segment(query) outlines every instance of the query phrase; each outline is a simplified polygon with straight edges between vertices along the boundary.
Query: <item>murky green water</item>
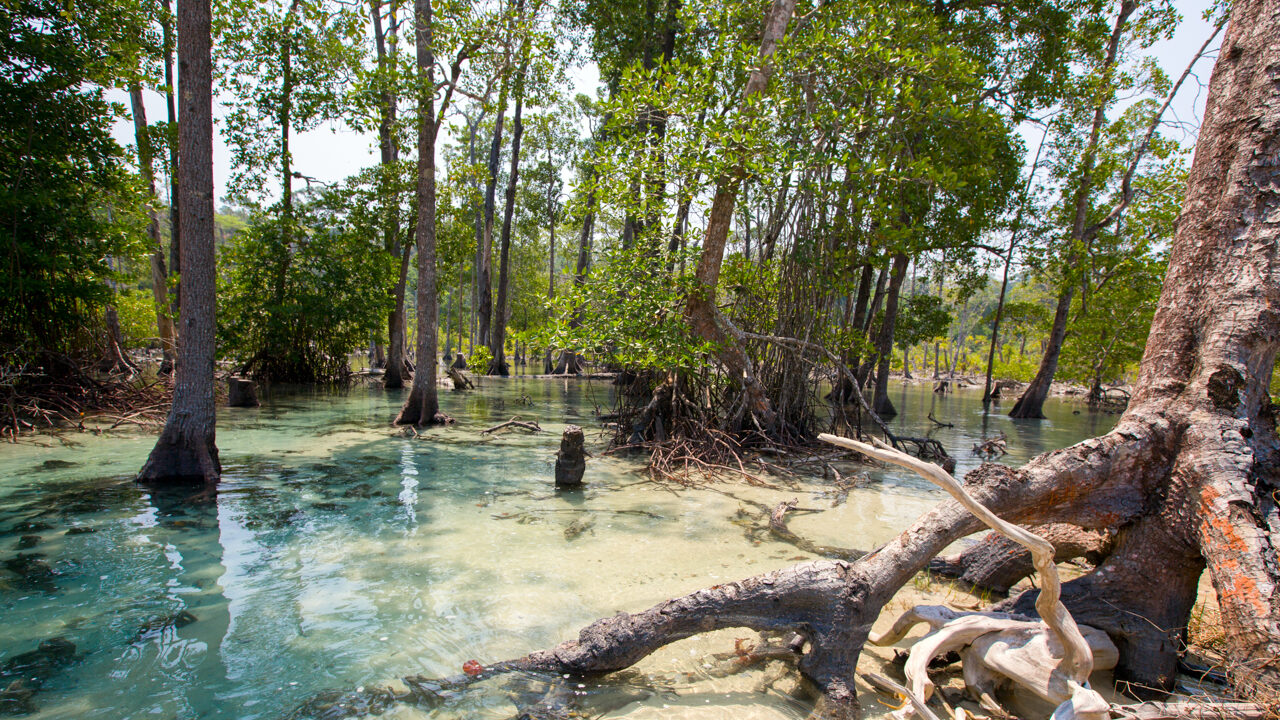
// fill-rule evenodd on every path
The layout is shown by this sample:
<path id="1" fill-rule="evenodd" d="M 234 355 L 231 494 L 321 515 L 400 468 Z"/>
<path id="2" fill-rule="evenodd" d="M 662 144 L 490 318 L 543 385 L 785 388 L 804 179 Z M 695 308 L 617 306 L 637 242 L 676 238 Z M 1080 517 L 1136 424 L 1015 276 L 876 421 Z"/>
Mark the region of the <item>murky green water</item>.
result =
<path id="1" fill-rule="evenodd" d="M 0 449 L 0 669 L 50 637 L 73 641 L 77 656 L 48 678 L 35 700 L 38 718 L 276 718 L 318 691 L 385 684 L 405 675 L 455 675 L 465 660 L 495 661 L 556 644 L 598 616 L 644 608 L 667 597 L 811 558 L 760 533 L 757 507 L 793 498 L 824 512 L 796 515 L 791 527 L 821 543 L 866 549 L 887 540 L 941 497 L 939 492 L 897 471 L 875 470 L 838 505 L 820 477 L 771 490 L 729 481 L 712 489 L 674 491 L 645 482 L 628 459 L 598 456 L 588 462 L 586 491 L 560 495 L 551 490 L 553 454 L 565 422 L 593 428 L 592 413 L 610 405 L 610 387 L 602 382 L 486 379 L 478 392 L 442 395 L 444 407 L 460 424 L 413 439 L 387 425 L 403 396 L 375 389 L 270 397 L 259 410 L 221 410 L 218 435 L 225 475 L 216 499 L 198 503 L 148 494 L 130 481 L 155 439 L 133 432 L 48 436 Z M 685 641 L 666 649 L 639 666 L 651 687 L 624 694 L 596 689 L 611 718 L 804 717 L 808 707 L 790 696 L 789 678 L 762 691 L 762 673 L 693 681 L 708 653 L 727 651 L 741 631 Z M 977 393 L 934 397 L 925 386 L 894 389 L 902 426 L 924 435 L 931 402 L 936 418 L 957 425 L 934 433 L 960 459 L 960 472 L 977 465 L 968 448 L 985 433 Z M 1103 432 L 1114 421 L 1050 402 L 1050 422 L 1015 422 L 993 415 L 985 432 L 1010 435 L 1011 462 Z M 512 717 L 512 694 L 494 687 L 433 710 L 398 705 L 383 717 Z M 480 436 L 478 430 L 515 415 L 541 422 L 547 433 Z M 603 439 L 589 433 L 589 446 L 598 451 Z"/>

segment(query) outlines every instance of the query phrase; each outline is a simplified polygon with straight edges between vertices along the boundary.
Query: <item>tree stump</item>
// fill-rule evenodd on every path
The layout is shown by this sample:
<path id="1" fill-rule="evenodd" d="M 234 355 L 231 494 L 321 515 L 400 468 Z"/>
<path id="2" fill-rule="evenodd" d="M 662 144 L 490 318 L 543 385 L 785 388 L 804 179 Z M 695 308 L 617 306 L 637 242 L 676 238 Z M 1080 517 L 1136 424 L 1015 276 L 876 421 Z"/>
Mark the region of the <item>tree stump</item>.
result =
<path id="1" fill-rule="evenodd" d="M 246 378 L 233 376 L 228 379 L 228 406 L 233 407 L 259 407 L 260 403 L 256 395 L 256 383 Z"/>
<path id="2" fill-rule="evenodd" d="M 453 383 L 453 389 L 458 391 L 465 390 L 469 388 L 474 389 L 474 385 L 470 379 L 465 376 L 462 372 L 454 367 L 447 368 L 447 375 Z"/>
<path id="3" fill-rule="evenodd" d="M 557 488 L 569 488 L 581 485 L 585 467 L 584 433 L 580 427 L 575 425 L 568 425 L 563 434 L 555 465 L 555 483 Z"/>

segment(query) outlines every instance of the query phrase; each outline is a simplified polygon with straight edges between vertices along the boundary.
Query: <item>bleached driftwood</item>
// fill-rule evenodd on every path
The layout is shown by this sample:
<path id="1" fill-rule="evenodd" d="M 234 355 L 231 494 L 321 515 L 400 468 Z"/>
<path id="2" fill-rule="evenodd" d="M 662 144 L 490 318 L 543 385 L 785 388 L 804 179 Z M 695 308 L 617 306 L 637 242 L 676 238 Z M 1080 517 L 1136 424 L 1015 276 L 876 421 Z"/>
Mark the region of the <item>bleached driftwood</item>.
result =
<path id="1" fill-rule="evenodd" d="M 954 650 L 961 652 L 966 688 L 987 710 L 1003 714 L 993 696 L 996 686 L 1007 678 L 1055 705 L 1054 720 L 1104 720 L 1110 717 L 1110 705 L 1087 685 L 1093 667 L 1114 666 L 1119 653 L 1105 634 L 1092 628 L 1080 629 L 1060 599 L 1061 584 L 1054 561 L 1054 548 L 1047 540 L 1001 519 L 971 496 L 955 478 L 938 466 L 921 460 L 879 443 L 872 445 L 824 433 L 820 439 L 908 469 L 935 483 L 989 527 L 1029 549 L 1042 579 L 1042 590 L 1035 604 L 1041 620 L 1018 619 L 1003 613 L 956 613 L 944 608 L 916 607 L 897 621 L 891 630 L 870 640 L 879 646 L 901 640 L 911 625 L 927 621 L 933 630 L 912 646 L 905 669 L 909 692 L 926 702 L 934 689 L 926 671 L 930 659 Z M 910 715 L 913 710 L 904 707 L 902 715 Z"/>

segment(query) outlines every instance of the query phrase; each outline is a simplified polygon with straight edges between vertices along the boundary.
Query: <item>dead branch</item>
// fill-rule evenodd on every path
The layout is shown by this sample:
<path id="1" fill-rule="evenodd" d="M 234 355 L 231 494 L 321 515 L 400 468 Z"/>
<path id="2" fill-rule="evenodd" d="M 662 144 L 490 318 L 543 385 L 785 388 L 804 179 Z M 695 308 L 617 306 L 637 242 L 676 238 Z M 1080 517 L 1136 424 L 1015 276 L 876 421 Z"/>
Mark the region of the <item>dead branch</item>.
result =
<path id="1" fill-rule="evenodd" d="M 933 688 L 926 671 L 931 658 L 950 650 L 966 649 L 966 680 L 973 692 L 982 693 L 998 674 L 1009 678 L 1059 706 L 1054 718 L 1108 718 L 1110 708 L 1104 699 L 1088 687 L 1088 679 L 1094 667 L 1093 645 L 1105 644 L 1118 659 L 1118 653 L 1105 634 L 1095 630 L 1088 641 L 1061 600 L 1061 583 L 1054 560 L 1055 552 L 1051 544 L 1035 534 L 1001 519 L 971 496 L 953 476 L 937 467 L 882 444 L 874 446 L 824 433 L 819 439 L 906 468 L 935 483 L 986 525 L 1028 548 L 1044 585 L 1035 603 L 1041 622 L 1016 621 L 1002 615 L 967 615 L 947 621 L 913 648 L 905 670 L 911 690 L 926 700 Z M 872 639 L 878 644 L 884 637 Z"/>
<path id="2" fill-rule="evenodd" d="M 480 434 L 489 434 L 511 427 L 521 428 L 533 432 L 542 432 L 542 430 L 536 421 L 521 421 L 518 416 L 514 416 L 509 420 L 498 424 L 480 431 Z"/>

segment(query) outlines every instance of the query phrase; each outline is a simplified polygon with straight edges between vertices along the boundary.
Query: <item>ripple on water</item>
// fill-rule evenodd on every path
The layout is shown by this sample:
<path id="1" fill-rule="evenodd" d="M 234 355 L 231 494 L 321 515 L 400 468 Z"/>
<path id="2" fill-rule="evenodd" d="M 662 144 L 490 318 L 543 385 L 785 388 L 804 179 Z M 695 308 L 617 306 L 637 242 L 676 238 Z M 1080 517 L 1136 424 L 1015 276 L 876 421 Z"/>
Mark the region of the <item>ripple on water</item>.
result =
<path id="1" fill-rule="evenodd" d="M 602 383 L 485 379 L 481 391 L 441 399 L 459 425 L 411 439 L 385 425 L 404 396 L 376 389 L 269 396 L 259 410 L 222 410 L 218 435 L 225 476 L 216 499 L 193 502 L 188 493 L 148 493 L 130 481 L 154 442 L 151 436 L 122 432 L 0 447 L 0 664 L 52 637 L 75 642 L 78 660 L 48 678 L 36 699 L 39 718 L 276 718 L 321 690 L 372 687 L 410 674 L 456 674 L 465 660 L 493 661 L 556 644 L 596 617 L 643 608 L 675 594 L 784 566 L 807 556 L 750 531 L 755 506 L 801 497 L 802 503 L 828 508 L 834 496 L 819 478 L 783 492 L 728 483 L 718 490 L 671 492 L 639 483 L 632 461 L 596 455 L 581 493 L 558 494 L 551 489 L 553 453 L 564 423 L 591 425 L 592 409 L 609 404 L 609 386 Z M 787 677 L 760 693 L 761 672 L 717 680 L 700 676 L 700 662 L 749 633 L 728 631 L 666 647 L 638 667 L 629 683 L 578 688 L 609 718 L 800 718 L 807 712 Z M 960 457 L 962 470 L 976 464 L 966 451 L 979 438 L 1003 429 L 1011 438 L 1012 462 L 1105 430 L 1111 419 L 1077 415 L 1051 402 L 1049 422 L 1031 426 L 975 413 L 976 398 L 962 394 L 940 398 L 917 386 L 898 394 L 899 428 L 923 435 L 927 428 L 911 424 L 929 412 L 957 426 L 934 434 Z M 936 500 L 936 492 L 902 473 L 875 470 L 834 509 L 794 517 L 792 527 L 820 543 L 867 548 L 885 541 Z M 539 691 L 546 678 L 512 678 L 433 712 L 398 704 L 383 717 L 511 717 L 515 695 Z M 547 433 L 480 436 L 478 430 L 516 415 L 538 419 Z"/>

